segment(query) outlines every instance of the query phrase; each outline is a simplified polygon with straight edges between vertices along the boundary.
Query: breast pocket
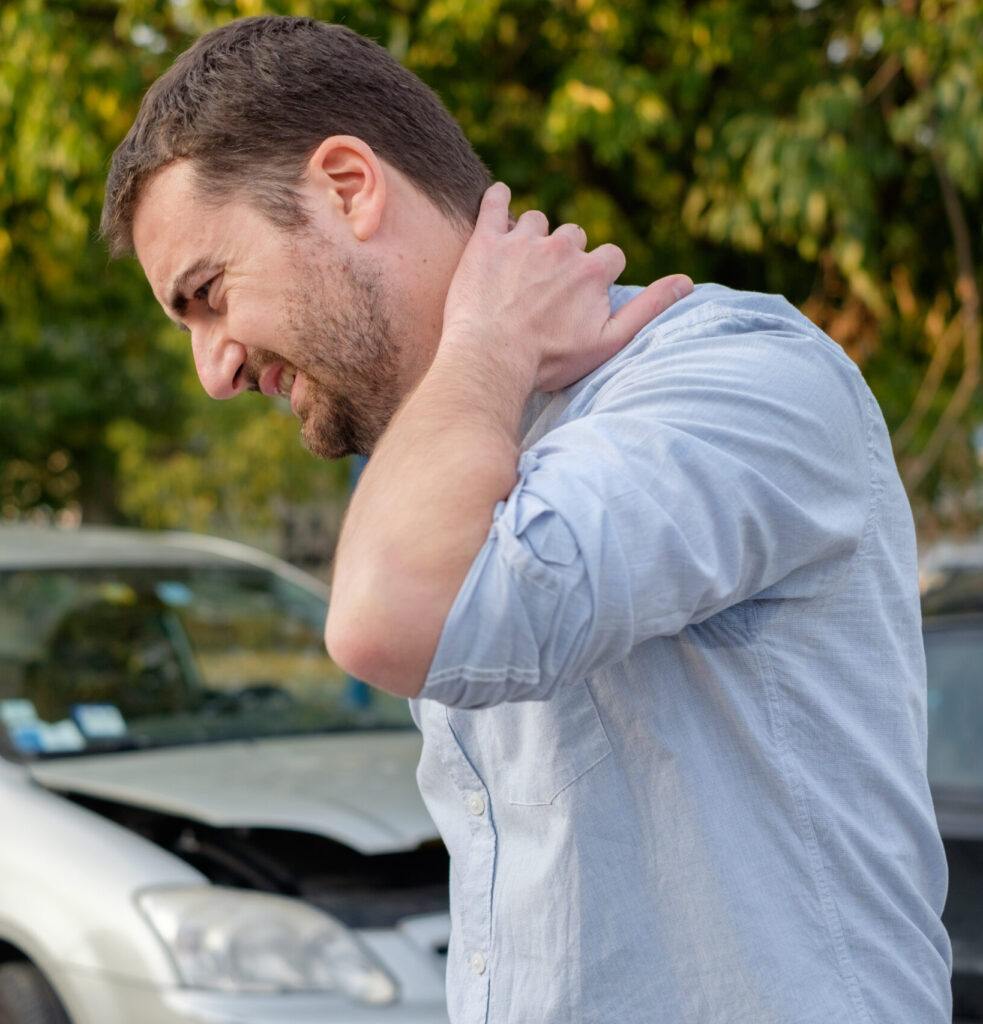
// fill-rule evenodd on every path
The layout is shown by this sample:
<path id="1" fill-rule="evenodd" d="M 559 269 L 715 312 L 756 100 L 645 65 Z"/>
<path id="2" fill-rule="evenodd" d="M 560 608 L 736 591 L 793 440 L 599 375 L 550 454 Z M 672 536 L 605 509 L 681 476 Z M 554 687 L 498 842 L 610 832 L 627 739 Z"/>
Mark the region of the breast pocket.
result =
<path id="1" fill-rule="evenodd" d="M 480 725 L 482 734 L 478 745 L 482 752 L 482 773 L 492 791 L 496 791 L 511 804 L 525 806 L 550 805 L 564 790 L 573 785 L 612 751 L 590 687 L 585 679 L 562 683 L 548 700 L 518 702 L 500 705 L 478 713 L 487 717 Z"/>

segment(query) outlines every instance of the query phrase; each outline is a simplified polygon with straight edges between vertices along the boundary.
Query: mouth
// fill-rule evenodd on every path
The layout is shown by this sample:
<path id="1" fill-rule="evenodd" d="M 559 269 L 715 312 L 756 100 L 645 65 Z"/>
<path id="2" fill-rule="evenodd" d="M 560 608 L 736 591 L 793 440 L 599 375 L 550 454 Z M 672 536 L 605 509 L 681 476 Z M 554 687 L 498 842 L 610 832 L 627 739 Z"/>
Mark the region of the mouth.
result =
<path id="1" fill-rule="evenodd" d="M 290 400 L 292 389 L 298 373 L 297 369 L 284 367 L 280 374 L 277 389 L 279 395 Z"/>
<path id="2" fill-rule="evenodd" d="M 298 413 L 294 393 L 296 381 L 300 375 L 296 367 L 291 366 L 281 363 L 276 363 L 269 366 L 261 373 L 257 382 L 258 390 L 269 397 L 280 397 L 288 400 L 294 413 Z"/>

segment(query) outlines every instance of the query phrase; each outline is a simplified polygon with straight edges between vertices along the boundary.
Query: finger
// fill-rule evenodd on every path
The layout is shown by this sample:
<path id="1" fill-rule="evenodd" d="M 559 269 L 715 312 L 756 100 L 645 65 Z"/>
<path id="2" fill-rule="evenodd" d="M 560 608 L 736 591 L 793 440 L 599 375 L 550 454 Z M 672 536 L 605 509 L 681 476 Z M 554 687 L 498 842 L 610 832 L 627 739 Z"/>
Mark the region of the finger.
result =
<path id="1" fill-rule="evenodd" d="M 549 223 L 547 217 L 540 210 L 528 210 L 520 215 L 512 232 L 527 233 L 540 236 L 549 235 Z"/>
<path id="2" fill-rule="evenodd" d="M 604 330 L 613 334 L 613 341 L 619 340 L 626 342 L 636 334 L 652 320 L 678 301 L 691 293 L 694 287 L 692 280 L 687 275 L 677 274 L 664 277 L 652 283 L 615 313 L 609 320 Z"/>
<path id="3" fill-rule="evenodd" d="M 583 227 L 577 224 L 571 223 L 565 223 L 556 228 L 553 233 L 554 236 L 566 237 L 578 248 L 582 250 L 586 250 L 587 240 L 587 234 Z"/>
<path id="4" fill-rule="evenodd" d="M 511 196 L 509 187 L 501 182 L 497 182 L 488 188 L 483 195 L 480 206 L 474 230 L 489 230 L 501 233 L 509 231 L 509 204 Z"/>
<path id="5" fill-rule="evenodd" d="M 618 246 L 611 243 L 607 243 L 591 250 L 590 255 L 602 263 L 609 284 L 613 283 L 620 275 L 626 266 L 626 258 L 623 252 Z"/>

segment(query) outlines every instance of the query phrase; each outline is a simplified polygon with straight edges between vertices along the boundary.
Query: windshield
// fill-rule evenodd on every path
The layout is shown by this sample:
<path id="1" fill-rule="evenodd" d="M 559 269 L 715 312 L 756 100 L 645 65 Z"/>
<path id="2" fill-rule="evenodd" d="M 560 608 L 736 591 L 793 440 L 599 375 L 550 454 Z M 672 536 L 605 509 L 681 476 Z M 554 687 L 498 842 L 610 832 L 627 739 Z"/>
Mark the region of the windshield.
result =
<path id="1" fill-rule="evenodd" d="M 39 570 L 0 573 L 0 740 L 5 753 L 18 759 L 298 733 L 403 726 L 411 724 L 407 702 L 349 680 L 326 654 L 323 643 L 325 599 L 290 579 L 261 567 L 207 567 Z"/>
<path id="2" fill-rule="evenodd" d="M 983 620 L 934 625 L 926 622 L 925 645 L 928 676 L 928 771 L 930 782 L 937 786 L 981 789 L 983 785 L 983 744 L 979 743 L 983 713 Z"/>

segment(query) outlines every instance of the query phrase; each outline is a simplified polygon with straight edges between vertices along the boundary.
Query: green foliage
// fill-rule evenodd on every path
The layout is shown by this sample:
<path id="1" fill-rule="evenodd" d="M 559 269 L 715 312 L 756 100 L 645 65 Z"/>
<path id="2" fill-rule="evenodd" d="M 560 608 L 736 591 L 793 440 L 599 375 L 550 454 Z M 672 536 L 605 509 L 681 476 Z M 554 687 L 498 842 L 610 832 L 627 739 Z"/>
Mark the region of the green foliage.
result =
<path id="1" fill-rule="evenodd" d="M 11 516 L 45 508 L 99 520 L 127 518 L 156 526 L 191 526 L 238 533 L 241 522 L 263 527 L 273 518 L 275 500 L 305 500 L 318 491 L 338 492 L 339 474 L 315 465 L 298 445 L 295 420 L 265 408 L 262 419 L 244 424 L 243 410 L 207 407 L 198 387 L 188 387 L 190 365 L 187 340 L 163 320 L 135 261 L 112 264 L 96 234 L 109 155 L 132 122 L 141 94 L 194 35 L 231 11 L 223 6 L 95 0 L 62 3 L 27 0 L 7 4 L 0 15 L 0 411 L 0 515 Z"/>
<path id="2" fill-rule="evenodd" d="M 130 123 L 143 90 L 198 33 L 235 16 L 265 12 L 305 14 L 342 22 L 378 40 L 440 93 L 496 176 L 511 184 L 517 210 L 534 206 L 585 226 L 594 244 L 615 240 L 626 250 L 632 281 L 679 270 L 736 286 L 782 291 L 838 339 L 863 367 L 885 409 L 916 507 L 925 523 L 977 511 L 950 495 L 967 495 L 978 470 L 970 429 L 978 422 L 979 307 L 983 164 L 983 0 L 396 0 L 47 0 L 7 0 L 0 17 L 0 512 L 81 503 L 87 517 L 124 517 L 155 524 L 237 528 L 275 513 L 276 499 L 301 500 L 342 488 L 339 475 L 307 458 L 296 442 L 296 424 L 254 396 L 223 404 L 208 403 L 191 380 L 186 341 L 165 324 L 133 263 L 108 264 L 95 232 L 108 156 Z"/>
<path id="3" fill-rule="evenodd" d="M 106 423 L 119 416 L 152 425 L 174 409 L 168 381 L 180 365 L 172 352 L 156 344 L 156 331 L 146 331 L 146 300 L 134 267 L 109 275 L 105 252 L 90 236 L 100 205 L 107 139 L 125 130 L 127 114 L 119 104 L 121 89 L 140 89 L 139 65 L 127 67 L 126 57 L 114 47 L 112 4 L 76 10 L 33 2 L 6 5 L 0 15 L 0 320 L 2 331 L 0 350 L 0 503 L 5 511 L 45 503 L 56 507 L 81 499 L 96 513 L 113 508 L 115 476 L 112 457 L 102 440 Z"/>

